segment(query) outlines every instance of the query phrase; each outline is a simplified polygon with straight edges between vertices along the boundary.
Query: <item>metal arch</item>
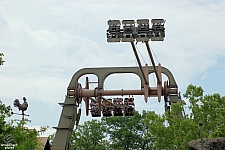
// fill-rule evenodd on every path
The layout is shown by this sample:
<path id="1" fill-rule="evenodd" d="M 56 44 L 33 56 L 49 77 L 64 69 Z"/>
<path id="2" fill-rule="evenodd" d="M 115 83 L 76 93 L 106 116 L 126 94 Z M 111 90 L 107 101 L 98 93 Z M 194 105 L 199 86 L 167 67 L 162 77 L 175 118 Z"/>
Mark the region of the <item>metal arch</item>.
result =
<path id="1" fill-rule="evenodd" d="M 99 78 L 97 73 L 92 71 L 94 70 L 91 68 L 84 68 L 79 70 L 78 70 L 73 76 L 69 84 L 68 89 L 75 89 L 76 87 L 76 83 L 78 83 L 79 78 L 86 74 L 92 74 L 98 77 Z"/>
<path id="2" fill-rule="evenodd" d="M 177 85 L 172 73 L 166 68 L 165 67 L 161 67 L 161 72 L 167 76 L 169 80 L 169 87 L 172 87 L 177 88 Z M 149 70 L 149 74 L 153 73 L 155 71 L 153 70 Z M 158 71 L 158 66 L 156 66 L 156 67 Z M 154 68 L 151 66 L 150 66 L 150 67 Z"/>
<path id="3" fill-rule="evenodd" d="M 53 144 L 52 150 L 67 150 L 69 145 L 69 140 L 78 116 L 77 115 L 78 103 L 74 100 L 76 99 L 76 95 L 75 95 L 71 97 L 70 96 L 66 96 L 64 103 L 62 103 L 63 108 L 62 111 L 59 122 L 57 127 L 54 127 L 57 129 L 55 138 Z M 83 75 L 88 74 L 93 74 L 97 76 L 98 78 L 98 87 L 99 89 L 103 89 L 104 82 L 106 78 L 110 75 L 114 73 L 133 73 L 139 76 L 139 77 L 141 81 L 141 88 L 144 88 L 145 83 L 139 67 L 108 67 L 104 68 L 85 68 L 78 71 L 74 74 L 69 84 L 68 89 L 68 90 L 72 89 L 76 89 L 76 86 L 78 83 L 79 78 Z M 168 86 L 172 88 L 177 88 L 177 85 L 172 74 L 167 68 L 163 67 L 161 67 L 161 72 L 165 74 L 167 76 L 169 80 L 169 84 Z M 169 95 L 171 103 L 172 102 L 177 102 L 178 100 L 178 96 Z M 149 66 L 147 69 L 149 75 L 150 74 L 154 72 L 154 71 L 153 67 Z M 144 68 L 145 70 L 145 66 L 141 66 Z M 156 67 L 158 71 L 158 66 L 156 66 Z"/>
<path id="4" fill-rule="evenodd" d="M 85 68 L 81 69 L 74 74 L 69 84 L 68 89 L 72 89 L 75 88 L 76 83 L 78 83 L 79 78 L 84 75 L 87 74 L 93 74 L 97 76 L 98 78 L 98 87 L 99 89 L 103 89 L 104 82 L 107 77 L 112 74 L 119 73 L 133 73 L 139 76 L 139 77 L 141 81 L 141 88 L 143 88 L 145 83 L 142 75 L 140 71 L 139 67 L 106 67 L 104 68 Z M 169 81 L 169 87 L 177 87 L 177 85 L 174 78 L 172 74 L 167 68 L 163 67 L 160 68 L 162 68 L 161 71 L 168 77 Z M 154 72 L 153 66 L 149 66 L 148 69 L 148 74 L 150 74 Z M 143 70 L 144 68 L 146 66 L 143 66 Z M 158 69 L 158 66 L 155 67 Z"/>
<path id="5" fill-rule="evenodd" d="M 81 69 L 74 74 L 69 84 L 68 89 L 70 89 L 75 88 L 76 82 L 77 84 L 79 79 L 82 75 L 89 74 L 93 74 L 97 76 L 98 78 L 98 87 L 99 89 L 103 89 L 104 82 L 107 77 L 111 74 L 118 73 L 133 73 L 139 76 L 140 79 L 142 83 L 141 84 L 143 88 L 143 78 L 140 73 L 140 69 L 137 67 L 105 67 L 103 68 L 85 68 Z"/>

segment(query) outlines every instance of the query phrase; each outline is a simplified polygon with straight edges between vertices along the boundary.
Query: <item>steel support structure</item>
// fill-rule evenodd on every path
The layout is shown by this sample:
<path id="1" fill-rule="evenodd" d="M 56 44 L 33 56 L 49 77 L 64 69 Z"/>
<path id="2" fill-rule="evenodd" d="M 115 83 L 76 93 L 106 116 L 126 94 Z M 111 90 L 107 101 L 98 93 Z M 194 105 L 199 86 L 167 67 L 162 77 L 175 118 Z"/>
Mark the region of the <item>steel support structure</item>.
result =
<path id="1" fill-rule="evenodd" d="M 144 78 L 144 77 L 148 78 L 148 75 L 155 72 L 153 66 L 146 66 L 141 67 L 144 71 L 144 76 L 141 72 L 139 67 L 116 67 L 94 68 L 85 68 L 78 71 L 74 74 L 71 80 L 67 89 L 67 94 L 64 103 L 59 103 L 62 107 L 62 111 L 58 125 L 55 129 L 57 130 L 53 143 L 52 150 L 68 150 L 71 134 L 75 125 L 75 123 L 78 124 L 80 116 L 80 112 L 78 111 L 78 107 L 82 100 L 82 98 L 85 100 L 86 106 L 89 105 L 89 101 L 88 101 L 90 97 L 100 97 L 98 100 L 99 105 L 101 108 L 101 102 L 100 98 L 103 96 L 112 95 L 144 95 L 147 99 L 152 96 L 159 97 L 163 96 L 166 97 L 166 101 L 171 102 L 178 102 L 178 88 L 174 78 L 171 72 L 166 68 L 160 65 L 155 67 L 159 72 L 165 74 L 168 78 L 169 82 L 165 82 L 163 88 L 157 87 L 149 87 Z M 104 90 L 103 86 L 106 78 L 112 74 L 116 73 L 118 74 L 123 73 L 131 73 L 136 74 L 139 78 L 141 82 L 140 89 L 134 90 Z M 97 76 L 98 80 L 98 85 L 96 89 L 88 89 L 87 84 L 85 88 L 82 88 L 78 81 L 80 77 L 88 74 L 93 74 Z M 87 82 L 88 84 L 88 79 Z"/>

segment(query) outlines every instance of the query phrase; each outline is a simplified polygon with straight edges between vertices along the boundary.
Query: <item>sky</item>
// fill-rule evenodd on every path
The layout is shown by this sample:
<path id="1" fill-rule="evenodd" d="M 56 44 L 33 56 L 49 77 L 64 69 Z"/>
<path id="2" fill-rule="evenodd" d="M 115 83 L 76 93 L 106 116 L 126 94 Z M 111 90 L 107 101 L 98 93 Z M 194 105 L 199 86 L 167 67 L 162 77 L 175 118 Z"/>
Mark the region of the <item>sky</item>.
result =
<path id="1" fill-rule="evenodd" d="M 225 27 L 225 0 L 169 0 L 165 1 L 143 0 L 124 1 L 118 0 L 111 1 L 101 0 L 94 1 L 90 0 L 81 1 L 63 0 L 35 0 L 31 1 L 27 0 L 22 1 L 10 0 L 11 1 L 0 0 L 0 52 L 4 54 L 5 63 L 0 68 L 0 98 L 3 103 L 12 107 L 14 112 L 18 113 L 18 109 L 13 107 L 13 101 L 17 98 L 22 102 L 22 97 L 26 96 L 29 106 L 26 113 L 31 121 L 28 125 L 30 127 L 49 126 L 49 130 L 42 136 L 46 136 L 56 131 L 51 127 L 57 127 L 62 108 L 58 103 L 64 102 L 68 85 L 73 75 L 81 68 L 104 67 L 119 67 L 138 66 L 133 53 L 130 43 L 107 43 L 106 37 L 107 23 L 108 20 L 145 19 L 152 19 L 161 18 L 166 20 L 165 26 L 166 36 L 164 42 L 148 42 L 154 53 L 155 64 L 159 63 L 171 71 L 179 87 L 179 91 L 183 94 L 189 84 L 200 86 L 204 89 L 205 94 L 219 93 L 224 96 L 225 94 Z M 138 77 L 132 74 L 121 74 L 119 75 L 112 75 L 107 78 L 105 84 L 105 89 L 140 89 L 140 82 Z M 135 96 L 135 109 L 140 112 L 143 110 L 154 111 L 161 115 L 164 111 L 163 102 L 158 103 L 156 98 L 149 98 L 147 105 L 144 101 L 144 96 Z M 136 46 L 138 49 L 142 65 L 148 64 L 151 65 L 149 57 L 144 44 L 138 42 Z M 82 103 L 82 111 L 81 124 L 85 121 L 91 120 L 91 116 L 85 116 L 84 103 Z M 86 76 L 82 76 L 79 81 L 84 88 Z M 152 74 L 150 80 L 150 85 L 155 86 L 155 78 Z M 90 81 L 98 81 L 94 75 L 88 75 Z M 9 119 L 21 119 L 21 116 L 14 115 Z M 97 86 L 93 84 L 89 86 L 93 88 Z M 163 75 L 163 81 L 168 80 Z"/>

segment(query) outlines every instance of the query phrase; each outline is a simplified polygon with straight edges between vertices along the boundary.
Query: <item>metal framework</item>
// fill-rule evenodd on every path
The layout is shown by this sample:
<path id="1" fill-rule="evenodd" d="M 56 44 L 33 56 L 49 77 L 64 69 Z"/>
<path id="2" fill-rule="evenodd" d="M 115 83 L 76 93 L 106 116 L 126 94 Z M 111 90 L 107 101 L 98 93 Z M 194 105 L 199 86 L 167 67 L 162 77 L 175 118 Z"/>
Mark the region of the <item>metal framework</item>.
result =
<path id="1" fill-rule="evenodd" d="M 58 126 L 54 128 L 57 129 L 55 138 L 53 144 L 53 150 L 63 150 L 68 149 L 69 140 L 74 127 L 75 123 L 78 124 L 80 118 L 81 110 L 78 111 L 78 108 L 81 103 L 83 97 L 86 104 L 86 113 L 88 116 L 89 106 L 89 100 L 93 97 L 102 98 L 100 97 L 111 95 L 144 95 L 146 100 L 150 97 L 156 97 L 160 100 L 161 96 L 165 96 L 164 97 L 165 104 L 168 102 L 178 102 L 178 87 L 172 74 L 167 68 L 163 67 L 159 64 L 156 68 L 159 72 L 161 69 L 160 75 L 165 74 L 168 78 L 169 81 L 164 81 L 164 87 L 160 86 L 156 87 L 149 87 L 149 83 L 146 84 L 142 75 L 139 67 L 117 67 L 95 68 L 85 68 L 78 71 L 74 74 L 71 80 L 67 89 L 67 94 L 64 103 L 58 103 L 63 107 Z M 141 84 L 140 89 L 132 90 L 105 90 L 103 87 L 105 79 L 112 74 L 116 74 L 115 73 L 119 74 L 120 73 L 132 73 L 137 75 L 140 79 Z M 82 88 L 80 83 L 78 81 L 80 77 L 87 74 L 95 74 L 98 78 L 98 82 L 97 80 L 98 85 L 96 89 L 88 89 L 87 83 L 85 88 Z M 146 66 L 141 67 L 145 72 L 146 78 L 150 74 L 155 72 L 153 66 Z M 98 99 L 99 108 L 101 107 L 102 101 Z M 165 105 L 165 106 L 165 110 L 169 110 L 169 106 Z M 99 109 L 99 114 L 101 114 L 101 109 Z M 88 83 L 88 81 L 85 82 Z"/>
<path id="2" fill-rule="evenodd" d="M 152 19 L 151 21 L 152 27 L 150 28 L 148 19 L 140 19 L 136 21 L 136 24 L 134 20 L 123 20 L 122 23 L 122 27 L 124 28 L 121 28 L 121 22 L 118 20 L 109 20 L 108 22 L 109 28 L 107 31 L 107 42 L 133 42 L 136 40 L 137 42 L 144 41 L 149 41 L 151 38 L 151 41 L 163 41 L 165 36 L 165 27 L 164 29 L 165 20 L 163 19 Z"/>
<path id="3" fill-rule="evenodd" d="M 171 107 L 167 104 L 179 101 L 178 94 L 178 87 L 172 74 L 167 68 L 161 66 L 161 64 L 155 65 L 148 42 L 151 38 L 151 41 L 163 41 L 165 36 L 164 19 L 151 19 L 152 27 L 150 28 L 148 19 L 139 19 L 136 24 L 134 20 L 122 20 L 123 29 L 121 29 L 121 22 L 118 20 L 108 20 L 109 29 L 107 31 L 107 42 L 130 42 L 134 53 L 140 67 L 115 67 L 93 68 L 84 68 L 76 72 L 73 76 L 67 88 L 67 94 L 63 103 L 58 103 L 63 107 L 58 126 L 54 129 L 57 129 L 53 144 L 52 150 L 67 150 L 69 146 L 70 137 L 73 130 L 74 126 L 79 124 L 81 113 L 81 109 L 78 109 L 83 99 L 86 106 L 86 115 L 89 115 L 89 111 L 91 111 L 93 117 L 100 117 L 103 112 L 103 116 L 110 116 L 112 115 L 111 111 L 114 110 L 114 116 L 118 116 L 123 115 L 122 110 L 123 108 L 125 116 L 132 115 L 132 111 L 134 111 L 134 99 L 132 98 L 118 99 L 108 99 L 104 98 L 104 96 L 119 96 L 142 95 L 147 103 L 149 97 L 158 97 L 158 101 L 161 102 L 161 96 L 164 96 L 165 106 L 165 111 L 169 111 Z M 138 76 L 140 80 L 140 89 L 130 90 L 125 90 L 121 89 L 117 90 L 105 90 L 103 86 L 106 78 L 113 74 L 120 74 L 122 73 L 132 73 Z M 145 42 L 146 47 L 150 58 L 152 62 L 152 66 L 147 66 L 149 65 L 142 66 L 135 47 L 134 42 L 135 40 Z M 78 82 L 79 78 L 88 74 L 96 75 L 98 79 L 96 89 L 89 89 L 89 81 L 86 76 L 86 83 L 84 89 Z M 157 76 L 157 87 L 149 87 L 149 74 L 153 73 Z M 162 74 L 164 74 L 168 77 L 168 81 L 165 81 L 163 86 L 162 83 Z"/>

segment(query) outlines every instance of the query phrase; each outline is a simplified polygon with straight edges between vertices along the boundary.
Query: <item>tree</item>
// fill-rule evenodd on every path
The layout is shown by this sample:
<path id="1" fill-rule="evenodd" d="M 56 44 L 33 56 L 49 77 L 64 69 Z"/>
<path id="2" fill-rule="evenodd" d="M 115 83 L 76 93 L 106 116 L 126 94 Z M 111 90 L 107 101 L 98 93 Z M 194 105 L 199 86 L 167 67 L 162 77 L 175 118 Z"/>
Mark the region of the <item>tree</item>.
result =
<path id="1" fill-rule="evenodd" d="M 42 147 L 43 145 L 39 142 L 38 138 L 39 134 L 41 131 L 37 131 L 36 129 L 28 129 L 24 127 L 27 121 L 25 120 L 18 123 L 17 122 L 17 126 L 13 127 L 10 133 L 14 139 L 15 140 L 15 144 L 17 144 L 14 149 L 19 150 L 24 150 L 22 149 L 31 150 L 40 150 L 44 149 Z M 44 130 L 46 130 L 45 128 Z"/>
<path id="2" fill-rule="evenodd" d="M 183 103 L 180 102 L 172 105 L 172 109 L 170 113 L 165 113 L 162 115 L 155 114 L 154 112 L 149 112 L 146 116 L 144 122 L 148 127 L 154 143 L 153 145 L 153 149 L 157 149 L 161 150 L 162 149 L 166 150 L 175 149 L 188 149 L 187 143 L 192 140 L 196 140 L 196 139 L 200 138 L 199 127 L 200 120 L 203 124 L 203 137 L 211 138 L 214 137 L 225 137 L 225 126 L 224 122 L 225 114 L 225 97 L 222 97 L 218 94 L 207 95 L 203 96 L 203 92 L 204 92 L 202 88 L 191 85 L 189 85 L 184 96 L 185 98 L 189 100 L 190 105 L 188 107 L 192 113 L 184 115 L 182 119 L 178 114 L 183 110 Z"/>
<path id="3" fill-rule="evenodd" d="M 10 112 L 11 108 L 10 106 L 6 106 L 5 103 L 4 105 L 0 99 L 0 144 L 3 144 L 4 142 L 4 137 L 8 130 L 10 130 L 9 127 L 9 126 L 5 120 L 5 118 L 10 116 L 11 115 Z M 0 147 L 0 149 L 4 149 L 4 147 Z"/>
<path id="4" fill-rule="evenodd" d="M 92 121 L 87 121 L 82 125 L 78 125 L 74 131 L 72 132 L 71 139 L 70 149 L 72 150 L 76 149 L 83 150 L 106 150 L 109 143 L 108 142 L 106 138 L 106 129 L 100 121 L 94 120 L 90 120 Z"/>
<path id="5" fill-rule="evenodd" d="M 197 124 L 201 121 L 203 124 L 203 136 L 208 138 L 219 137 L 225 137 L 225 97 L 217 93 L 211 95 L 207 95 L 203 96 L 204 91 L 201 87 L 197 87 L 193 85 L 189 85 L 187 88 L 186 92 L 184 95 L 185 98 L 189 99 L 190 105 L 189 107 L 192 111 L 191 115 L 190 113 L 190 118 L 193 119 L 196 124 Z"/>
<path id="6" fill-rule="evenodd" d="M 152 143 L 150 134 L 148 134 L 148 128 L 142 122 L 145 117 L 146 113 L 147 112 L 143 111 L 143 115 L 139 114 L 136 110 L 134 116 L 114 116 L 107 118 L 102 118 L 103 123 L 107 128 L 106 132 L 109 137 L 110 143 L 110 148 L 113 149 L 119 149 L 123 150 L 134 149 L 138 150 L 139 149 L 150 149 Z"/>
<path id="7" fill-rule="evenodd" d="M 141 114 L 135 111 L 134 116 L 120 116 L 104 117 L 99 121 L 94 120 L 85 122 L 84 125 L 79 125 L 72 134 L 70 149 L 101 150 L 166 150 L 177 149 L 184 150 L 188 149 L 188 142 L 195 140 L 200 138 L 199 127 L 199 123 L 203 122 L 203 137 L 208 138 L 221 137 L 225 137 L 225 98 L 216 93 L 211 95 L 203 95 L 204 92 L 202 88 L 191 85 L 189 85 L 184 95 L 184 96 L 189 102 L 187 102 L 190 113 L 185 114 L 182 118 L 179 114 L 183 111 L 184 104 L 182 100 L 177 103 L 171 104 L 171 111 L 160 115 L 152 111 L 147 112 L 145 111 Z"/>
<path id="8" fill-rule="evenodd" d="M 0 53 L 0 65 L 4 65 L 3 64 L 5 61 L 2 59 L 2 55 L 3 56 L 5 55 L 2 53 Z"/>
<path id="9" fill-rule="evenodd" d="M 29 130 L 24 127 L 27 122 L 27 120 L 26 119 L 21 121 L 16 125 L 12 125 L 14 124 L 14 121 L 11 120 L 7 122 L 5 120 L 6 118 L 11 116 L 10 111 L 11 113 L 11 107 L 9 106 L 7 106 L 0 101 L 0 145 L 0 150 L 2 150 L 6 148 L 10 148 L 6 145 L 9 144 L 13 144 L 15 145 L 14 149 L 17 150 L 40 150 L 41 148 L 41 144 L 38 140 L 38 136 L 40 132 L 43 132 L 48 128 L 42 127 L 40 131 L 34 130 Z"/>
<path id="10" fill-rule="evenodd" d="M 194 139 L 198 137 L 199 137 L 198 130 L 199 132 L 198 124 L 196 124 L 191 120 L 189 119 L 187 115 L 182 118 L 178 115 L 182 109 L 182 104 L 178 103 L 179 104 L 172 104 L 172 110 L 169 115 L 167 112 L 162 115 L 155 114 L 154 112 L 149 112 L 146 116 L 144 122 L 148 127 L 154 143 L 153 145 L 153 149 L 159 150 L 164 149 L 162 150 L 181 149 L 187 149 L 188 147 L 187 143 L 194 138 Z"/>

